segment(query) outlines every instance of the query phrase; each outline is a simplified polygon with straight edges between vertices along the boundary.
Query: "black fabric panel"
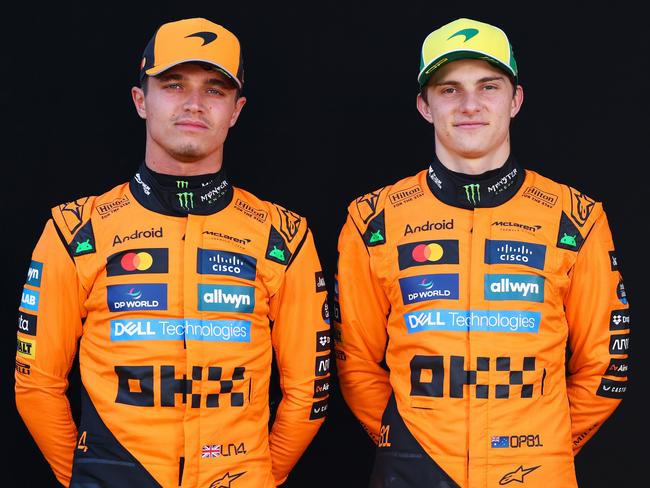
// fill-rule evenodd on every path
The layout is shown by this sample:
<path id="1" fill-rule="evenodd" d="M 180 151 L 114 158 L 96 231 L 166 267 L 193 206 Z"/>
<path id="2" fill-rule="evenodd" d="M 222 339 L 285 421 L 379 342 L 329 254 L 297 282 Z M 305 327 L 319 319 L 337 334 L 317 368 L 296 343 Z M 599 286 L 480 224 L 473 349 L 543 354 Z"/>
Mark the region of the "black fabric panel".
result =
<path id="1" fill-rule="evenodd" d="M 85 389 L 81 386 L 81 419 L 78 431 L 80 436 L 85 434 L 85 438 L 75 450 L 70 488 L 162 488 L 160 484 L 153 478 L 131 453 L 122 446 L 106 426 L 99 416 Z"/>
<path id="2" fill-rule="evenodd" d="M 394 395 L 392 394 L 382 417 L 382 426 L 390 426 L 387 446 L 377 448 L 375 461 L 370 479 L 369 488 L 459 488 L 458 484 L 427 454 L 407 428 L 398 411 Z"/>

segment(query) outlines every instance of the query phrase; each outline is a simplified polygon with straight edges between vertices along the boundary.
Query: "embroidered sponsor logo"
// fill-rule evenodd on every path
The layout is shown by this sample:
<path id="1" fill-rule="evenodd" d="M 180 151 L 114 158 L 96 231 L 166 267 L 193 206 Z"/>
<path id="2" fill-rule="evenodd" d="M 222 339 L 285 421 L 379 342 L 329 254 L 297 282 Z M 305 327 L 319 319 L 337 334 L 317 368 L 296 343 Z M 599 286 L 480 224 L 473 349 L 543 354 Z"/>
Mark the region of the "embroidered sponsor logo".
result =
<path id="1" fill-rule="evenodd" d="M 542 190 L 536 187 L 532 186 L 533 187 L 527 187 L 522 196 L 526 198 L 530 199 L 546 207 L 551 208 L 555 205 L 558 199 L 558 196 L 548 192 Z"/>
<path id="2" fill-rule="evenodd" d="M 40 293 L 35 290 L 31 290 L 27 288 L 23 288 L 21 299 L 20 306 L 28 310 L 34 311 L 38 311 Z"/>
<path id="3" fill-rule="evenodd" d="M 17 354 L 22 357 L 33 359 L 35 359 L 36 349 L 36 340 L 34 339 L 20 338 L 20 336 L 17 340 Z"/>
<path id="4" fill-rule="evenodd" d="M 265 210 L 257 209 L 253 207 L 248 203 L 238 198 L 235 203 L 234 208 L 239 211 L 243 213 L 247 216 L 262 223 L 266 221 L 268 214 Z"/>
<path id="5" fill-rule="evenodd" d="M 423 196 L 424 194 L 423 190 L 419 185 L 415 185 L 406 189 L 394 192 L 388 194 L 388 198 L 393 207 L 398 207 L 406 203 L 410 202 Z"/>
<path id="6" fill-rule="evenodd" d="M 29 267 L 27 275 L 26 284 L 36 287 L 40 287 L 43 269 L 43 263 L 36 261 L 32 260 Z"/>
<path id="7" fill-rule="evenodd" d="M 112 246 L 124 243 L 131 240 L 149 238 L 160 238 L 164 237 L 163 228 L 162 226 L 157 229 L 152 227 L 151 229 L 143 230 L 136 230 L 129 234 L 121 235 L 114 235 L 113 240 Z"/>
<path id="8" fill-rule="evenodd" d="M 36 335 L 37 327 L 37 316 L 30 314 L 26 312 L 20 312 L 18 319 L 18 332 L 29 335 L 34 336 Z"/>
<path id="9" fill-rule="evenodd" d="M 436 309 L 432 310 L 424 310 L 405 314 L 404 318 L 408 333 L 415 333 L 423 331 L 458 331 L 462 332 L 473 331 L 500 332 L 522 332 L 537 333 L 541 318 L 541 313 L 537 312 L 497 310 L 457 310 Z"/>
<path id="10" fill-rule="evenodd" d="M 398 245 L 398 259 L 399 269 L 402 270 L 415 266 L 438 264 L 459 264 L 458 240 L 430 240 Z"/>
<path id="11" fill-rule="evenodd" d="M 428 221 L 423 224 L 419 225 L 411 226 L 411 224 L 407 223 L 404 229 L 404 236 L 411 234 L 425 231 L 438 230 L 454 230 L 454 220 L 453 218 L 448 221 L 444 219 L 442 221 L 436 222 Z"/>
<path id="12" fill-rule="evenodd" d="M 111 312 L 142 310 L 167 310 L 167 284 L 130 284 L 126 285 L 107 285 L 107 297 L 108 307 Z"/>
<path id="13" fill-rule="evenodd" d="M 328 406 L 328 400 L 321 400 L 312 404 L 309 420 L 313 420 L 325 417 L 327 412 Z"/>
<path id="14" fill-rule="evenodd" d="M 371 192 L 356 199 L 355 201 L 358 213 L 364 224 L 368 222 L 375 214 L 377 211 L 377 206 L 378 200 L 383 188 L 372 192 Z"/>
<path id="15" fill-rule="evenodd" d="M 170 340 L 193 340 L 211 342 L 250 342 L 250 334 L 251 322 L 242 320 L 210 320 L 188 319 L 159 319 L 133 318 L 131 319 L 110 320 L 111 329 L 110 336 L 112 341 Z"/>
<path id="16" fill-rule="evenodd" d="M 514 274 L 486 274 L 484 280 L 484 298 L 487 300 L 517 300 L 537 302 L 544 302 L 544 277 L 532 275 Z"/>
<path id="17" fill-rule="evenodd" d="M 630 320 L 629 309 L 623 309 L 619 310 L 613 310 L 610 314 L 610 330 L 621 330 L 630 328 Z"/>
<path id="18" fill-rule="evenodd" d="M 107 258 L 107 276 L 115 276 L 135 274 L 164 273 L 168 273 L 168 249 L 164 248 L 143 248 L 122 251 L 114 254 Z"/>
<path id="19" fill-rule="evenodd" d="M 248 280 L 255 280 L 256 272 L 256 258 L 245 254 L 220 250 L 208 250 L 199 248 L 197 252 L 197 272 L 200 274 L 209 274 L 233 276 L 239 277 Z"/>
<path id="20" fill-rule="evenodd" d="M 402 298 L 404 304 L 408 304 L 425 301 L 440 299 L 458 299 L 459 295 L 459 274 L 428 274 L 404 278 L 400 278 L 399 281 Z"/>
<path id="21" fill-rule="evenodd" d="M 116 212 L 123 207 L 128 205 L 131 203 L 127 196 L 125 195 L 109 202 L 97 205 L 96 208 L 102 219 L 107 217 Z"/>
<path id="22" fill-rule="evenodd" d="M 251 286 L 223 285 L 218 285 L 198 284 L 198 310 L 203 311 L 227 311 L 247 313 L 252 313 L 255 306 L 255 288 Z"/>
<path id="23" fill-rule="evenodd" d="M 485 264 L 518 264 L 531 267 L 538 269 L 544 269 L 546 246 L 544 245 L 518 241 L 500 240 L 494 240 L 486 239 L 485 244 Z"/>

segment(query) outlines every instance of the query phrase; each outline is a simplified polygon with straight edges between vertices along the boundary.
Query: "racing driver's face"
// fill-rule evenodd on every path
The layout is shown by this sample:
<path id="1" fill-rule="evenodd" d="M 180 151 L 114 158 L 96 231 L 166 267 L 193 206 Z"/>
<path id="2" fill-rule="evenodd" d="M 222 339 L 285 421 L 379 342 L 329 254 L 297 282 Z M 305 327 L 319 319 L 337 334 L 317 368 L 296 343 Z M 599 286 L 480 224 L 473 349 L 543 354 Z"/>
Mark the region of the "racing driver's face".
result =
<path id="1" fill-rule="evenodd" d="M 146 163 L 155 170 L 164 173 L 201 174 L 220 170 L 223 156 L 223 146 L 229 130 L 235 124 L 246 101 L 244 97 L 237 98 L 237 91 L 232 81 L 223 74 L 206 65 L 195 63 L 184 63 L 171 68 L 157 76 L 148 78 L 146 93 L 136 86 L 132 90 L 133 99 L 140 116 L 146 120 Z"/>
<path id="2" fill-rule="evenodd" d="M 418 109 L 424 118 L 434 125 L 436 152 L 441 161 L 446 161 L 456 170 L 467 171 L 468 167 L 462 161 L 475 160 L 483 160 L 489 167 L 493 162 L 498 168 L 508 156 L 510 149 L 509 131 L 510 121 L 519 111 L 523 98 L 523 91 L 520 85 L 514 87 L 506 74 L 486 61 L 473 59 L 465 59 L 448 63 L 437 70 L 426 87 L 426 100 L 418 95 Z M 483 166 L 481 170 L 492 169 Z"/>

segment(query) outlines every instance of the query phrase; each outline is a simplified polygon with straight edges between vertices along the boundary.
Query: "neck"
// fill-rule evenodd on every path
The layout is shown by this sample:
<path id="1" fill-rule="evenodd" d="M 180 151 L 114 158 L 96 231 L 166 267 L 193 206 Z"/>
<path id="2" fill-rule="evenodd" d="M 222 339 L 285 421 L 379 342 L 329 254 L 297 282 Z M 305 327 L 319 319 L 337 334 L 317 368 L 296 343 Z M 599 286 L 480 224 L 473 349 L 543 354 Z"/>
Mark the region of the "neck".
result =
<path id="1" fill-rule="evenodd" d="M 498 149 L 487 154 L 476 155 L 453 153 L 437 141 L 435 153 L 439 161 L 448 169 L 455 172 L 470 175 L 477 175 L 502 167 L 510 155 L 510 149 L 509 138 Z"/>
<path id="2" fill-rule="evenodd" d="M 201 159 L 188 161 L 182 161 L 171 155 L 157 146 L 153 145 L 147 144 L 145 155 L 145 164 L 151 170 L 157 173 L 178 176 L 194 176 L 219 172 L 222 168 L 223 156 L 223 145 L 216 151 Z"/>

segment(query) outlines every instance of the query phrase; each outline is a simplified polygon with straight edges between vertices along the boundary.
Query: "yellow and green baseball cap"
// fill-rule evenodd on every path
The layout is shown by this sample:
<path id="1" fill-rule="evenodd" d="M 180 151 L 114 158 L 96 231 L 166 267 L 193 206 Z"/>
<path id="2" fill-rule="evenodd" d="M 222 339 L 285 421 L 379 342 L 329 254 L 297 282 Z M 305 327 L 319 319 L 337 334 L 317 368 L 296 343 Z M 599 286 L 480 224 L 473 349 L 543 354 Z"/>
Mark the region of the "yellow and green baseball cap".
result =
<path id="1" fill-rule="evenodd" d="M 160 26 L 147 45 L 143 54 L 140 70 L 140 81 L 146 76 L 155 76 L 176 65 L 186 62 L 203 62 L 211 64 L 218 70 L 231 79 L 241 89 L 243 85 L 243 66 L 240 43 L 235 35 L 223 27 L 204 18 L 190 18 L 167 23 Z"/>
<path id="2" fill-rule="evenodd" d="M 500 29 L 492 25 L 465 18 L 460 18 L 430 33 L 424 41 L 422 46 L 420 68 L 418 79 L 419 86 L 423 87 L 438 68 L 449 62 L 469 58 L 481 59 L 489 62 L 504 71 L 517 82 L 518 74 L 517 65 L 513 53 L 512 47 L 505 33 Z"/>

